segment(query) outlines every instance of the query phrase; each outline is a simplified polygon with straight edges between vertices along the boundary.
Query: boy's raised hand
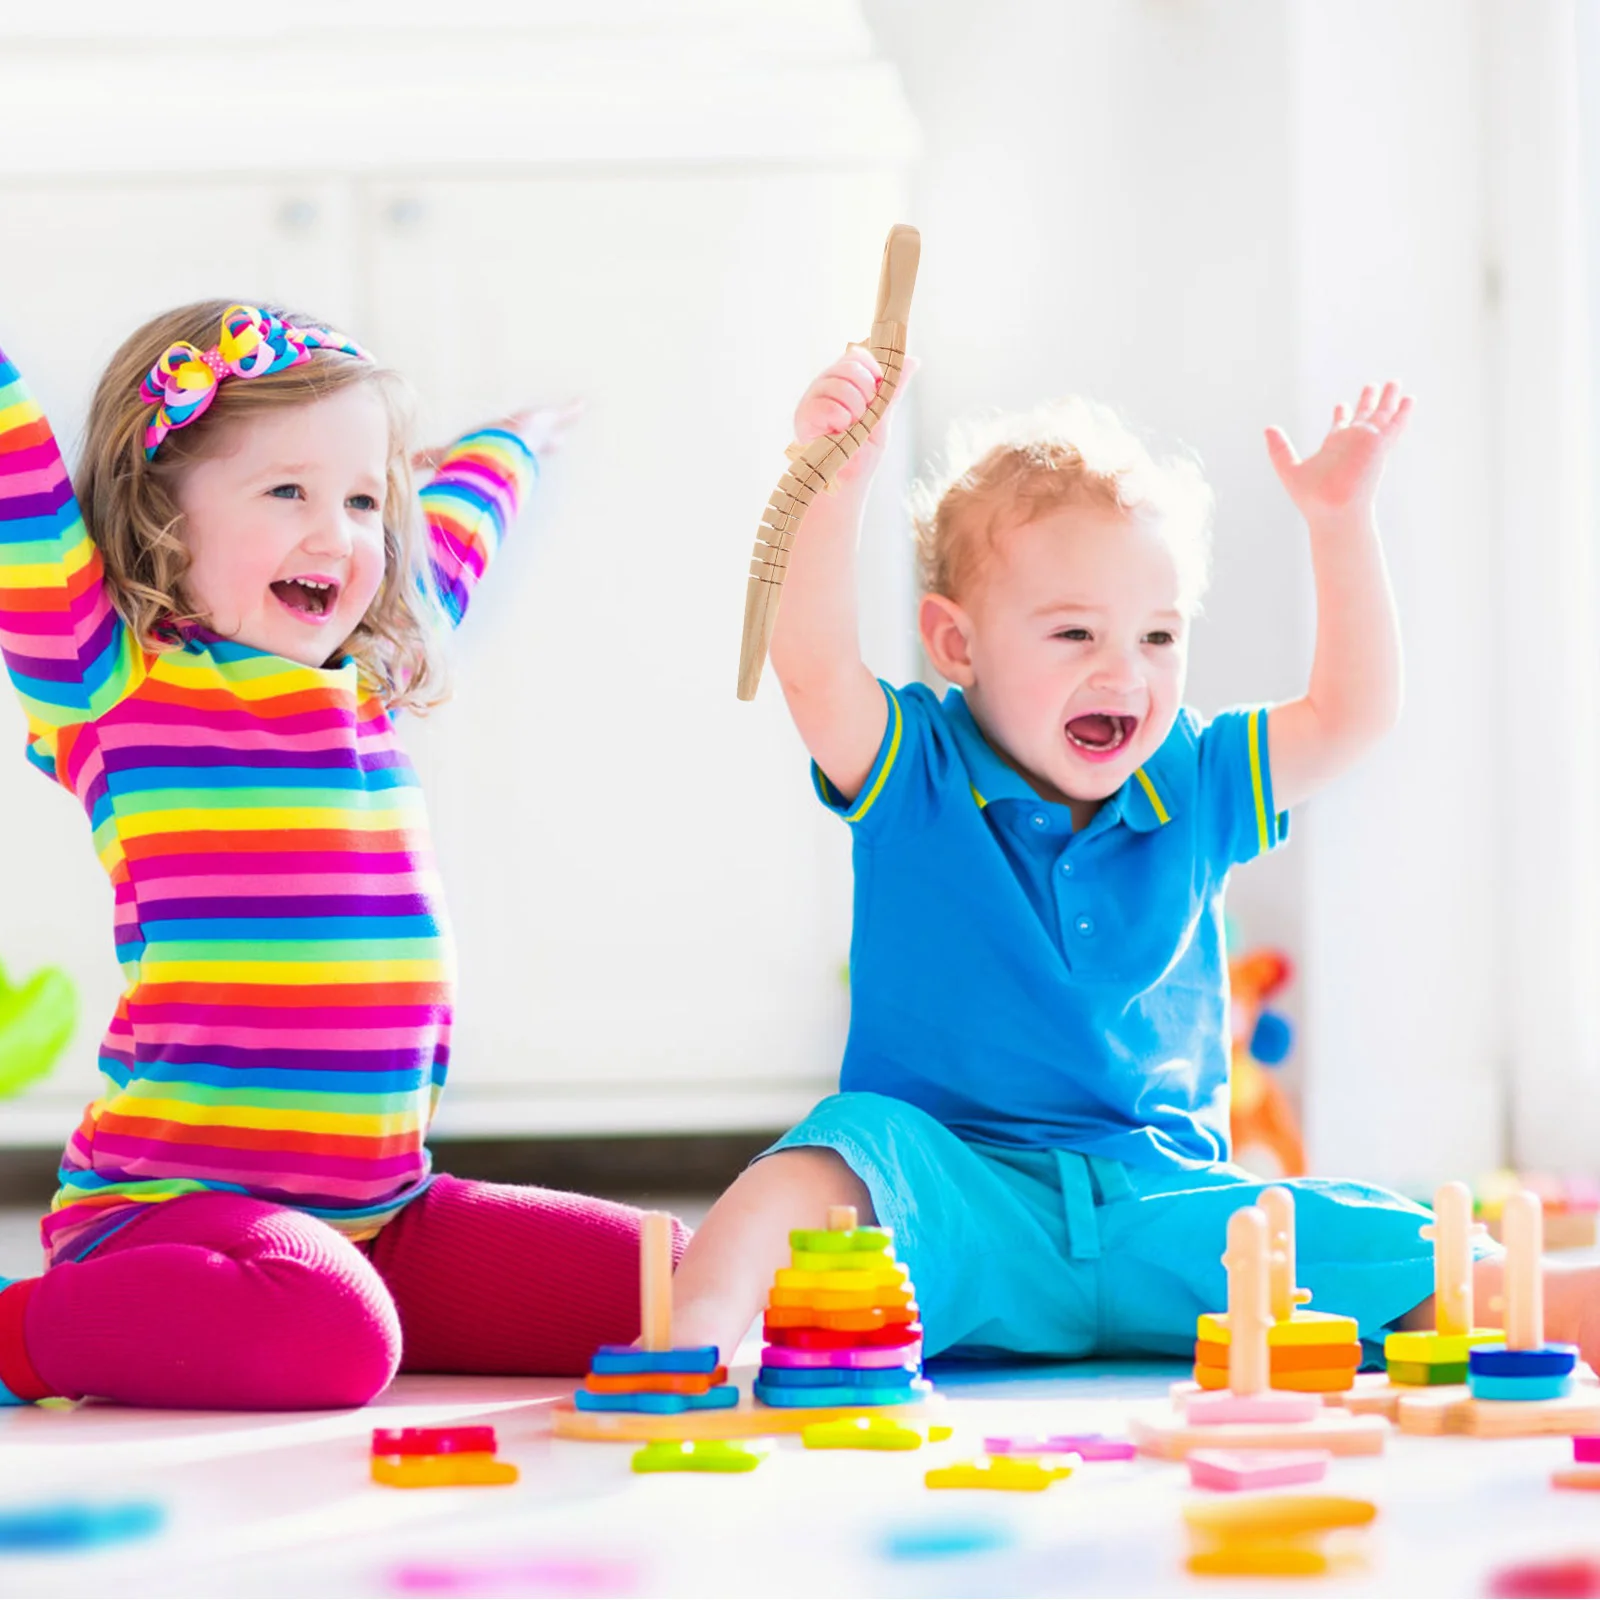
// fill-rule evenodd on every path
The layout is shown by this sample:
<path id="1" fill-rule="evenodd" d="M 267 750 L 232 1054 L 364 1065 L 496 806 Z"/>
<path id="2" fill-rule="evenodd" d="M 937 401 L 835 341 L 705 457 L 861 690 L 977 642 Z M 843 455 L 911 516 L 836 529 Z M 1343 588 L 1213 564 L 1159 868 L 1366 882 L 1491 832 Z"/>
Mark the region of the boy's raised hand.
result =
<path id="1" fill-rule="evenodd" d="M 853 344 L 812 382 L 798 404 L 794 418 L 795 440 L 803 445 L 822 435 L 843 434 L 859 420 L 875 396 L 884 372 L 869 349 Z M 865 486 L 880 460 L 894 406 L 916 366 L 915 360 L 907 359 L 894 395 L 865 443 L 838 472 L 838 483 L 844 486 Z"/>
<path id="2" fill-rule="evenodd" d="M 1332 425 L 1320 448 L 1302 462 L 1283 430 L 1271 426 L 1265 432 L 1270 460 L 1290 497 L 1308 521 L 1370 511 L 1387 454 L 1402 433 L 1412 411 L 1412 397 L 1402 394 L 1398 384 L 1390 381 L 1379 391 L 1371 384 L 1363 389 L 1353 412 L 1342 403 L 1336 407 Z"/>

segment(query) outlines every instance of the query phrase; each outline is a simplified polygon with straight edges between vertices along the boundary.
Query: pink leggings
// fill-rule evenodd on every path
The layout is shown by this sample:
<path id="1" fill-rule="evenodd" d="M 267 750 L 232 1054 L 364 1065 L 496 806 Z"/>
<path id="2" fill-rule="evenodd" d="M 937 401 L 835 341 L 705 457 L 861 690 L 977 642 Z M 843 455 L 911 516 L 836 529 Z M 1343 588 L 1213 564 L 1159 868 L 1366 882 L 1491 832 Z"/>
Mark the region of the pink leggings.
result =
<path id="1" fill-rule="evenodd" d="M 21 1329 L 37 1377 L 58 1395 L 99 1397 L 143 1407 L 278 1410 L 356 1407 L 379 1395 L 397 1371 L 513 1375 L 579 1375 L 599 1343 L 632 1341 L 639 1333 L 639 1211 L 619 1204 L 538 1188 L 440 1178 L 367 1245 L 354 1245 L 318 1219 L 270 1203 L 216 1192 L 157 1203 L 80 1262 L 56 1265 L 32 1288 Z M 676 1224 L 675 1258 L 689 1236 Z"/>

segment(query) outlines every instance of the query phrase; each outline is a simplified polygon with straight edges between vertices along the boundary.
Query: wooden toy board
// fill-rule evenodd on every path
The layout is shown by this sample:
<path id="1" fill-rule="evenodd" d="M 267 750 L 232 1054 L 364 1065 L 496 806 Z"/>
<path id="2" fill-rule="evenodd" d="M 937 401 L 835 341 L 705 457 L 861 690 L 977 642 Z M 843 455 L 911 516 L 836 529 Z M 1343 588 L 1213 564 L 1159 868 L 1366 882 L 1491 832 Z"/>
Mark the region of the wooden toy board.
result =
<path id="1" fill-rule="evenodd" d="M 1592 1380 L 1576 1385 L 1572 1393 L 1559 1399 L 1535 1401 L 1494 1401 L 1473 1399 L 1465 1386 L 1441 1386 L 1436 1390 L 1414 1390 L 1399 1397 L 1396 1416 L 1401 1433 L 1426 1435 L 1457 1434 L 1488 1438 L 1513 1438 L 1600 1432 L 1600 1386 Z"/>
<path id="2" fill-rule="evenodd" d="M 1248 1423 L 1192 1426 L 1181 1413 L 1168 1407 L 1131 1416 L 1130 1435 L 1142 1454 L 1169 1460 L 1182 1460 L 1194 1449 L 1236 1450 L 1241 1449 L 1307 1450 L 1324 1449 L 1338 1455 L 1369 1455 L 1382 1453 L 1390 1426 L 1380 1417 L 1356 1416 L 1341 1408 L 1326 1405 L 1322 1416 L 1310 1422 L 1296 1425 Z"/>
<path id="3" fill-rule="evenodd" d="M 1595 1418 L 1600 1415 L 1600 1385 L 1591 1369 L 1580 1363 L 1575 1372 L 1574 1392 L 1560 1400 L 1527 1402 L 1474 1401 L 1466 1383 L 1430 1386 L 1394 1385 L 1384 1373 L 1358 1374 L 1354 1388 L 1345 1395 L 1329 1395 L 1327 1400 L 1359 1416 L 1380 1416 L 1398 1424 L 1402 1432 L 1417 1434 L 1458 1433 L 1486 1437 L 1521 1437 L 1594 1431 Z"/>
<path id="4" fill-rule="evenodd" d="M 640 1442 L 746 1438 L 799 1433 L 810 1424 L 866 1415 L 909 1421 L 937 1422 L 943 1418 L 944 1406 L 939 1397 L 902 1405 L 865 1407 L 783 1408 L 760 1407 L 746 1402 L 734 1409 L 662 1415 L 616 1412 L 583 1412 L 566 1403 L 553 1407 L 553 1431 L 556 1437 L 601 1442 Z"/>

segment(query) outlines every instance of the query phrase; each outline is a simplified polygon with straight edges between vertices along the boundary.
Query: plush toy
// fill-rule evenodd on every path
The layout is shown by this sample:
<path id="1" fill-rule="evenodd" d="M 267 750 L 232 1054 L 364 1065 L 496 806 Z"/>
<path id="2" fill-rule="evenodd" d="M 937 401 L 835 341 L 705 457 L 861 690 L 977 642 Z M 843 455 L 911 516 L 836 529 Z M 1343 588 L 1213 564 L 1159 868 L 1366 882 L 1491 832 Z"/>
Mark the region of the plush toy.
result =
<path id="1" fill-rule="evenodd" d="M 1289 982 L 1293 969 L 1285 954 L 1269 949 L 1257 949 L 1230 960 L 1232 1072 L 1231 1087 L 1231 1127 L 1235 1162 L 1266 1177 L 1296 1177 L 1307 1171 L 1304 1148 L 1296 1116 L 1281 1085 L 1268 1070 L 1283 1064 L 1293 1045 L 1293 1026 L 1280 1014 L 1267 1008 L 1264 1002 Z"/>
<path id="2" fill-rule="evenodd" d="M 0 1097 L 12 1095 L 46 1075 L 70 1038 L 76 1024 L 78 1007 L 75 987 L 71 979 L 58 968 L 42 968 L 19 987 L 12 987 L 0 968 Z"/>

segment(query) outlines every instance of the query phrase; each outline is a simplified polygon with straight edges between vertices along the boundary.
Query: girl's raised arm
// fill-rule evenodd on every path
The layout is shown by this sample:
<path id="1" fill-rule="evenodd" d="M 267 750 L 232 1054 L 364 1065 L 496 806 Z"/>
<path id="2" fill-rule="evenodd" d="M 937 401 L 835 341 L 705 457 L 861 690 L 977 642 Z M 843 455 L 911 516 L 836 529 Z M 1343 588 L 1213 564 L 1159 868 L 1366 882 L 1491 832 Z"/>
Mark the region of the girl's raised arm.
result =
<path id="1" fill-rule="evenodd" d="M 118 702 L 133 684 L 143 654 L 106 595 L 101 554 L 87 534 L 60 451 L 42 410 L 13 365 L 0 350 L 0 651 L 27 713 L 37 762 L 54 766 L 52 730 L 92 721 Z"/>
<path id="2" fill-rule="evenodd" d="M 459 625 L 476 588 L 537 477 L 540 457 L 551 452 L 581 407 L 570 406 L 521 412 L 468 434 L 446 449 L 423 451 L 413 458 L 414 465 L 433 469 L 433 475 L 420 492 L 429 530 L 433 578 L 440 598 L 453 626 Z"/>

